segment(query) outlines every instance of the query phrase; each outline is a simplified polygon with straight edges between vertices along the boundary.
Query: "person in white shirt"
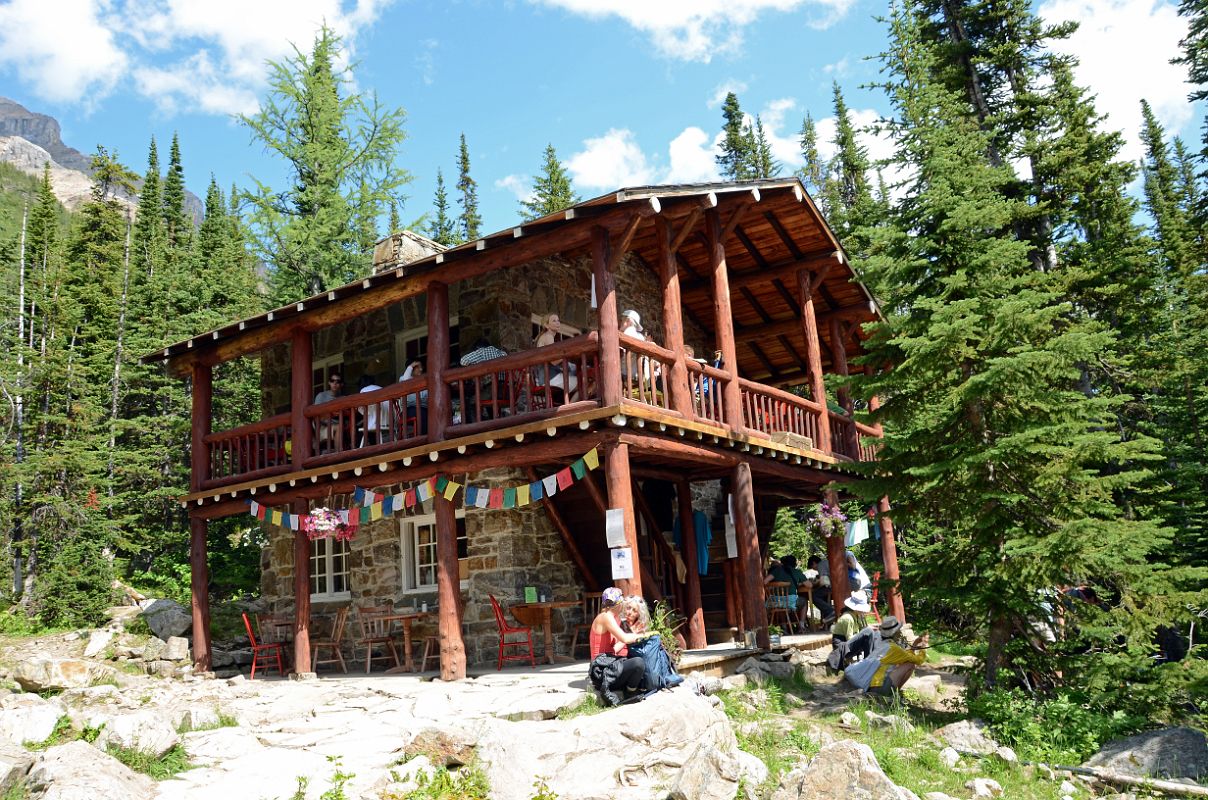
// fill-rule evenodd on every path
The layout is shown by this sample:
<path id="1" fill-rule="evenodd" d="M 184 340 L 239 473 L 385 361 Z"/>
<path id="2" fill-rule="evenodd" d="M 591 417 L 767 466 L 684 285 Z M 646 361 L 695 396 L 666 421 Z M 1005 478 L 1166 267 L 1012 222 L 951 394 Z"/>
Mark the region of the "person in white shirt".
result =
<path id="1" fill-rule="evenodd" d="M 621 314 L 620 326 L 620 334 L 643 341 L 648 340 L 644 334 L 640 316 L 636 310 L 628 309 Z"/>
<path id="2" fill-rule="evenodd" d="M 368 405 L 365 413 L 364 426 L 364 431 L 360 445 L 375 444 L 388 440 L 389 436 L 391 410 L 389 401 L 383 401 Z M 383 388 L 376 383 L 371 375 L 366 374 L 361 377 L 358 383 L 359 393 L 367 393 Z"/>

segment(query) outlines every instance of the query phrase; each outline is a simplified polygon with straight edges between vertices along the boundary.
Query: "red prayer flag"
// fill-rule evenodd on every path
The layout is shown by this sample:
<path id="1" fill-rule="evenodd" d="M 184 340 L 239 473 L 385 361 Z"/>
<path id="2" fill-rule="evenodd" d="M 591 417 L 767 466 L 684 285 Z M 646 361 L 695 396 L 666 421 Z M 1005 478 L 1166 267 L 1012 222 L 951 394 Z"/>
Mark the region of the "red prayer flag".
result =
<path id="1" fill-rule="evenodd" d="M 503 488 L 494 488 L 490 490 L 488 506 L 491 508 L 498 509 L 503 507 Z"/>
<path id="2" fill-rule="evenodd" d="M 564 490 L 573 484 L 573 478 L 569 466 L 559 471 L 556 476 L 559 489 Z"/>
<path id="3" fill-rule="evenodd" d="M 410 509 L 416 505 L 416 492 L 415 488 L 410 488 L 405 492 L 404 504 L 406 508 Z"/>

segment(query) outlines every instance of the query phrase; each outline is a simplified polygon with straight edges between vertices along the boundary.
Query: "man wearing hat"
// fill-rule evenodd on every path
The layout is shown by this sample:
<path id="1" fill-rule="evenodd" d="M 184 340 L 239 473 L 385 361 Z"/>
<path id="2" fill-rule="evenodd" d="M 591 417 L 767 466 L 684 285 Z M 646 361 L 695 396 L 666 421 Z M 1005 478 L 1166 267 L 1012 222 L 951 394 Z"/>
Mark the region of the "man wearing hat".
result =
<path id="1" fill-rule="evenodd" d="M 869 613 L 871 609 L 866 593 L 858 589 L 850 595 L 844 602 L 844 610 L 832 627 L 832 644 L 836 646 L 849 640 L 866 627 L 868 623 L 865 615 Z"/>
<path id="2" fill-rule="evenodd" d="M 916 638 L 908 647 L 899 637 L 902 624 L 894 615 L 887 615 L 881 622 L 870 656 L 848 667 L 844 674 L 848 681 L 868 694 L 892 698 L 905 684 L 913 674 L 915 667 L 924 664 L 929 638 L 925 634 Z"/>

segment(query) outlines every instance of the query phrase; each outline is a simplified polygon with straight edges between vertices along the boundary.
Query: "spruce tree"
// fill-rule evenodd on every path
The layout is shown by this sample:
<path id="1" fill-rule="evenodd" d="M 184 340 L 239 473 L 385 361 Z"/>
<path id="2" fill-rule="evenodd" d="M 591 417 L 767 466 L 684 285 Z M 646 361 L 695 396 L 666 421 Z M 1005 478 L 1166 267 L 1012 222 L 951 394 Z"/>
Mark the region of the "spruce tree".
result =
<path id="1" fill-rule="evenodd" d="M 559 160 L 553 145 L 549 143 L 545 150 L 540 173 L 534 181 L 533 196 L 531 200 L 521 202 L 521 214 L 524 219 L 531 220 L 566 209 L 579 201 L 578 196 L 572 191 L 569 175 Z"/>
<path id="2" fill-rule="evenodd" d="M 805 185 L 806 189 L 814 198 L 816 202 L 821 203 L 823 183 L 827 167 L 818 150 L 818 136 L 816 126 L 810 114 L 806 113 L 799 136 L 800 149 L 803 165 L 798 171 L 798 176 Z M 828 208 L 820 208 L 825 216 L 828 212 Z"/>
<path id="3" fill-rule="evenodd" d="M 742 180 L 750 177 L 751 148 L 744 116 L 735 92 L 728 92 L 722 106 L 723 124 L 722 130 L 723 136 L 720 146 L 721 152 L 715 157 L 723 178 L 730 180 Z"/>
<path id="4" fill-rule="evenodd" d="M 435 214 L 427 228 L 426 233 L 432 240 L 447 247 L 451 247 L 458 243 L 454 220 L 449 217 L 449 203 L 442 172 L 438 168 L 434 204 Z"/>
<path id="5" fill-rule="evenodd" d="M 750 137 L 750 169 L 751 177 L 763 179 L 779 176 L 781 166 L 772 153 L 771 144 L 767 137 L 761 118 L 757 114 L 754 127 Z"/>
<path id="6" fill-rule="evenodd" d="M 291 58 L 270 64 L 269 93 L 257 115 L 240 117 L 255 139 L 287 163 L 290 186 L 279 192 L 262 183 L 248 197 L 258 253 L 271 265 L 271 284 L 276 301 L 287 302 L 350 281 L 366 272 L 371 259 L 367 246 L 371 220 L 382 215 L 399 188 L 411 179 L 395 162 L 398 148 L 405 138 L 403 109 L 383 109 L 373 94 L 352 92 L 352 70 L 336 68 L 341 59 L 342 40 L 324 25 L 316 37 L 309 55 L 297 50 Z"/>
<path id="7" fill-rule="evenodd" d="M 169 163 L 163 186 L 163 217 L 168 246 L 177 251 L 187 248 L 191 239 L 192 226 L 185 213 L 185 183 L 178 134 L 174 133 L 170 151 Z"/>
<path id="8" fill-rule="evenodd" d="M 477 184 L 470 175 L 470 160 L 465 134 L 461 133 L 458 156 L 459 179 L 457 185 L 461 210 L 459 225 L 462 242 L 477 240 L 480 236 L 481 218 L 478 207 Z"/>
<path id="9" fill-rule="evenodd" d="M 164 219 L 160 169 L 156 142 L 152 136 L 149 147 L 147 168 L 139 195 L 138 206 L 133 233 L 133 256 L 142 280 L 152 279 L 162 264 L 167 246 L 167 230 Z"/>

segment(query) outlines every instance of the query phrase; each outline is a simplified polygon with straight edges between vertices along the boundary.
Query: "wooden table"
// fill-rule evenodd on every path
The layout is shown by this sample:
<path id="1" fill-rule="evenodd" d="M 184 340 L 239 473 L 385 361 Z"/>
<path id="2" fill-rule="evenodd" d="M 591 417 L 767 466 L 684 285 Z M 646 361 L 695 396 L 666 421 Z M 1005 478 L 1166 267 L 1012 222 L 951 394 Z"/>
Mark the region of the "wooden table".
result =
<path id="1" fill-rule="evenodd" d="M 411 612 L 384 615 L 382 619 L 393 622 L 397 621 L 401 623 L 404 637 L 404 663 L 398 667 L 387 669 L 385 674 L 395 674 L 403 671 L 414 672 L 413 657 L 413 647 L 411 635 L 411 627 L 416 620 L 431 617 L 433 612 L 415 611 Z"/>
<path id="2" fill-rule="evenodd" d="M 543 632 L 544 640 L 545 656 L 547 663 L 554 664 L 557 657 L 568 661 L 573 661 L 571 657 L 561 656 L 555 656 L 552 635 L 552 609 L 557 608 L 581 607 L 581 601 L 549 601 L 543 602 L 518 604 L 510 607 L 511 612 L 521 624 L 534 628 L 540 626 Z"/>

